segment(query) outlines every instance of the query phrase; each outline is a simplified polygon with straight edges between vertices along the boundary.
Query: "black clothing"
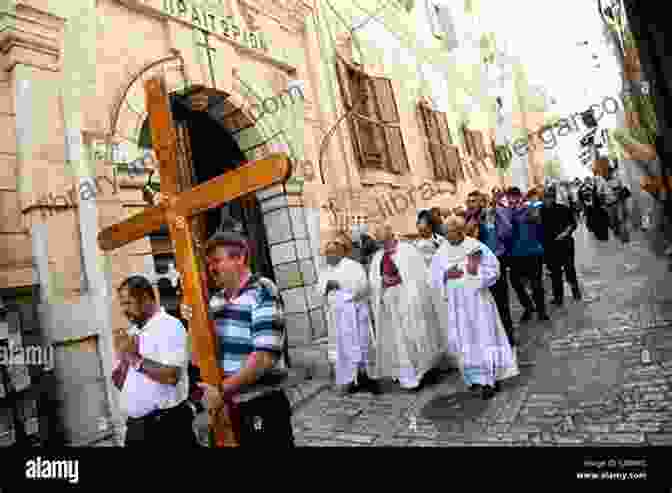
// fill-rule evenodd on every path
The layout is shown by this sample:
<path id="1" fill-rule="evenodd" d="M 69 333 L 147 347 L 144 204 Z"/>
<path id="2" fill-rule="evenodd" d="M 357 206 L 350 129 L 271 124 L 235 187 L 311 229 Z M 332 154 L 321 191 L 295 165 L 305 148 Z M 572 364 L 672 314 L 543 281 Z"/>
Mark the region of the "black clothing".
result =
<path id="1" fill-rule="evenodd" d="M 292 416 L 291 404 L 284 390 L 278 389 L 254 398 L 246 402 L 241 402 L 239 407 L 240 431 L 240 447 L 260 449 L 259 447 L 270 448 L 294 448 L 294 439 L 291 416 Z"/>
<path id="2" fill-rule="evenodd" d="M 546 314 L 545 294 L 543 283 L 543 256 L 520 256 L 520 257 L 510 257 L 511 275 L 511 284 L 517 295 L 521 304 L 526 311 L 530 312 L 536 310 L 540 316 Z M 527 292 L 524 284 L 527 279 L 530 282 L 534 300 L 534 306 Z"/>
<path id="3" fill-rule="evenodd" d="M 508 280 L 508 274 L 507 270 L 509 265 L 509 259 L 506 255 L 498 257 L 500 265 L 500 276 L 494 285 L 489 288 L 495 300 L 500 317 L 505 329 L 509 342 L 512 347 L 516 345 L 514 334 L 513 323 L 510 308 L 510 300 Z"/>
<path id="4" fill-rule="evenodd" d="M 578 282 L 575 267 L 575 242 L 572 236 L 577 226 L 575 218 L 569 207 L 561 204 L 555 204 L 542 208 L 542 219 L 544 226 L 544 243 L 545 261 L 551 273 L 552 287 L 554 301 L 561 303 L 564 297 L 563 272 L 574 293 L 578 290 Z M 557 235 L 571 227 L 570 236 L 556 241 Z"/>
<path id="5" fill-rule="evenodd" d="M 125 442 L 125 447 L 140 447 L 144 446 L 155 447 L 165 447 L 166 450 L 189 447 L 200 447 L 193 426 L 194 412 L 185 399 L 181 404 L 169 409 L 155 411 L 141 418 L 128 418 Z"/>
<path id="6" fill-rule="evenodd" d="M 554 242 L 557 235 L 571 227 L 573 233 L 577 226 L 576 218 L 570 207 L 557 203 L 550 206 L 543 206 L 541 210 L 541 214 L 544 233 L 544 247 L 545 255 L 548 256 L 547 249 Z"/>
<path id="7" fill-rule="evenodd" d="M 555 241 L 546 251 L 546 262 L 551 273 L 552 286 L 553 296 L 555 301 L 562 302 L 564 295 L 563 272 L 566 280 L 570 285 L 576 298 L 579 287 L 575 266 L 575 243 L 574 238 L 570 237 L 563 240 Z"/>

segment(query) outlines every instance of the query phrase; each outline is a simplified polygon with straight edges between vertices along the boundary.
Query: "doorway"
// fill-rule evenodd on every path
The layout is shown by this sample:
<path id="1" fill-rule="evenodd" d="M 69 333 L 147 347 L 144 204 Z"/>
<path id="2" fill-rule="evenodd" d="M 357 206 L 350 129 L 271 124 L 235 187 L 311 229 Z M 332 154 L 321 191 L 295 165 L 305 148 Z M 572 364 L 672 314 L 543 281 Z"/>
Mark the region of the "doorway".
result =
<path id="1" fill-rule="evenodd" d="M 188 97 L 172 94 L 170 98 L 173 117 L 176 125 L 185 129 L 189 140 L 188 144 L 191 161 L 192 178 L 195 185 L 201 184 L 226 172 L 236 169 L 246 160 L 231 131 L 206 111 L 196 111 L 192 109 Z M 207 238 L 220 229 L 224 218 L 229 217 L 239 225 L 241 232 L 249 238 L 251 251 L 250 255 L 252 272 L 267 278 L 275 282 L 275 278 L 268 240 L 264 223 L 261 207 L 254 192 L 215 209 L 204 212 Z M 144 123 L 142 132 L 149 138 L 142 139 L 144 146 L 151 149 L 151 133 L 148 118 Z M 210 105 L 219 104 L 218 97 L 210 97 Z"/>

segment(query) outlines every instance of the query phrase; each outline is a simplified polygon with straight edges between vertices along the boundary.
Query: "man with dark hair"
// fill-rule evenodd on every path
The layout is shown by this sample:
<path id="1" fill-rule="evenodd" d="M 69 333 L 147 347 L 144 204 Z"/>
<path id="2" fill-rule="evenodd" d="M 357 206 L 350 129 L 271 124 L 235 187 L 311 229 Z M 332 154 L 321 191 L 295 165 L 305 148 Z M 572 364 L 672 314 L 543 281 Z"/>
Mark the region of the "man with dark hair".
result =
<path id="1" fill-rule="evenodd" d="M 294 447 L 291 419 L 291 405 L 281 385 L 287 379 L 287 364 L 284 351 L 286 335 L 283 303 L 277 287 L 268 279 L 252 274 L 249 267 L 249 244 L 246 237 L 234 231 L 226 231 L 214 234 L 205 245 L 208 274 L 216 287 L 209 300 L 210 315 L 214 320 L 218 341 L 220 364 L 225 377 L 218 386 L 202 385 L 205 392 L 211 422 L 227 423 L 232 439 L 225 446 L 249 446 Z M 190 318 L 191 308 L 183 305 L 183 312 Z"/>
<path id="2" fill-rule="evenodd" d="M 524 309 L 520 322 L 526 322 L 531 319 L 532 313 L 536 309 L 540 322 L 549 320 L 546 309 L 546 303 L 543 282 L 543 230 L 541 222 L 541 203 L 535 203 L 525 204 L 521 191 L 517 187 L 513 187 L 509 189 L 508 200 L 509 204 L 512 209 L 512 241 L 510 261 L 511 273 L 511 283 Z M 534 305 L 525 287 L 525 281 L 530 281 L 534 300 Z"/>
<path id="3" fill-rule="evenodd" d="M 575 266 L 575 245 L 573 235 L 577 227 L 576 219 L 571 209 L 566 205 L 557 202 L 557 189 L 552 186 L 546 189 L 544 199 L 544 205 L 541 211 L 544 228 L 544 246 L 545 260 L 551 273 L 553 296 L 553 304 L 557 306 L 563 306 L 564 299 L 563 270 L 567 281 L 571 286 L 574 299 L 578 301 L 581 297 Z"/>
<path id="4" fill-rule="evenodd" d="M 114 384 L 121 392 L 121 406 L 127 417 L 126 446 L 166 446 L 172 449 L 175 445 L 194 446 L 198 444 L 193 428 L 194 413 L 188 402 L 188 366 L 187 333 L 181 322 L 168 314 L 157 303 L 153 287 L 147 279 L 141 276 L 131 276 L 122 283 L 118 289 L 122 311 L 133 325 L 128 331 L 118 330 L 114 336 L 114 349 L 118 361 L 112 376 Z"/>

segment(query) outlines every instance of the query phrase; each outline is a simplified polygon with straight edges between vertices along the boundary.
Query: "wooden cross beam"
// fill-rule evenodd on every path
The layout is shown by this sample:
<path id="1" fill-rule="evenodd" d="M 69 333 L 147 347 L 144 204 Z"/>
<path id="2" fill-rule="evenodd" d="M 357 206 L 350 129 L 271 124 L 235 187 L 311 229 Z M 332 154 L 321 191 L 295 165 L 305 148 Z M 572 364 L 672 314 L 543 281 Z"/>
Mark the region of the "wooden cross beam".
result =
<path id="1" fill-rule="evenodd" d="M 110 251 L 142 238 L 158 229 L 164 224 L 168 224 L 175 251 L 176 263 L 182 278 L 184 303 L 192 307 L 192 317 L 189 324 L 193 352 L 204 382 L 213 385 L 220 385 L 223 376 L 218 359 L 214 325 L 208 315 L 205 270 L 198 267 L 203 264 L 194 245 L 191 218 L 209 209 L 218 207 L 239 197 L 287 180 L 292 172 L 288 157 L 283 154 L 275 154 L 263 159 L 251 162 L 179 194 L 177 133 L 172 118 L 164 78 L 156 77 L 145 82 L 146 101 L 152 132 L 153 147 L 159 162 L 162 200 L 158 206 L 152 207 L 122 222 L 109 227 L 99 233 L 98 242 L 102 251 Z"/>

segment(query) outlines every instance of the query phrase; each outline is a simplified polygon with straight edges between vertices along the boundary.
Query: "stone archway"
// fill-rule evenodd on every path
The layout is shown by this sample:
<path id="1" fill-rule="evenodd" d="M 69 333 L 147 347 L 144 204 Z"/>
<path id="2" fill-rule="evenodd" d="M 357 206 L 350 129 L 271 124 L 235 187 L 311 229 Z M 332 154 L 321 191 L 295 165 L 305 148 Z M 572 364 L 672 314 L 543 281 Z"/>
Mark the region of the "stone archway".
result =
<path id="1" fill-rule="evenodd" d="M 259 192 L 245 199 L 251 205 L 258 201 L 256 224 L 264 230 L 273 277 L 281 291 L 285 302 L 289 344 L 305 344 L 326 334 L 322 302 L 313 295 L 313 285 L 316 281 L 316 263 L 310 241 L 309 230 L 304 209 L 296 195 L 288 194 L 284 186 L 277 186 Z M 290 146 L 281 140 L 285 137 L 276 133 L 269 136 L 258 126 L 253 114 L 248 110 L 255 102 L 249 101 L 235 90 L 228 94 L 202 86 L 190 85 L 181 72 L 179 53 L 170 60 L 164 59 L 148 65 L 136 74 L 121 92 L 125 95 L 118 100 L 119 110 L 112 131 L 118 141 L 130 142 L 135 153 L 140 157 L 146 149 L 145 136 L 151 133 L 145 124 L 143 81 L 158 70 L 167 78 L 167 89 L 174 94 L 188 95 L 199 91 L 208 95 L 208 114 L 232 135 L 246 160 L 259 159 L 271 153 L 282 152 L 291 155 Z"/>

